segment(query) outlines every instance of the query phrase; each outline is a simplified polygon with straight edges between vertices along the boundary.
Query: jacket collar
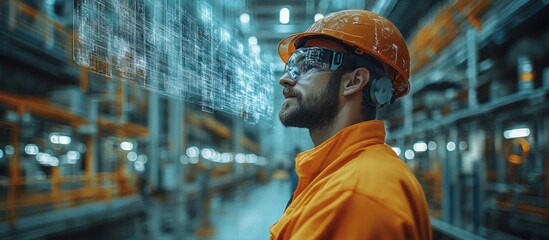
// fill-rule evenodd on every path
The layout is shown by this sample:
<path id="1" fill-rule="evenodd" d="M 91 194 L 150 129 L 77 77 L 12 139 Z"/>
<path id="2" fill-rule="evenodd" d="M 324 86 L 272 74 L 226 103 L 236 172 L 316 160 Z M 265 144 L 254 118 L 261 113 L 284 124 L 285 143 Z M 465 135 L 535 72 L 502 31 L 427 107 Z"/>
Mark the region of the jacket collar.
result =
<path id="1" fill-rule="evenodd" d="M 343 161 L 347 161 L 350 159 L 340 156 L 346 156 L 357 150 L 371 145 L 384 143 L 385 135 L 385 130 L 383 121 L 377 120 L 373 120 L 354 124 L 343 129 L 318 146 L 309 150 L 299 153 L 296 157 L 296 171 L 299 177 L 311 180 L 315 178 L 318 174 L 332 164 L 339 164 Z"/>

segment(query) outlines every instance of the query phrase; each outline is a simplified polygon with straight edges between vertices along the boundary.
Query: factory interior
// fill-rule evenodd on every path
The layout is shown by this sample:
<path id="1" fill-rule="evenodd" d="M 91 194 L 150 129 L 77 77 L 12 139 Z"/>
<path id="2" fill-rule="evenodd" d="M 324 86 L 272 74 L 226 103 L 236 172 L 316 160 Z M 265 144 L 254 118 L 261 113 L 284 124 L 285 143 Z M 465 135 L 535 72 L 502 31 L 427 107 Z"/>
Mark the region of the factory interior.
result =
<path id="1" fill-rule="evenodd" d="M 280 218 L 293 191 L 294 159 L 297 153 L 314 147 L 307 129 L 284 127 L 279 121 L 278 112 L 284 99 L 279 79 L 284 73 L 284 65 L 277 52 L 279 41 L 291 34 L 305 31 L 309 26 L 329 13 L 345 9 L 365 9 L 386 17 L 399 28 L 408 45 L 411 59 L 411 89 L 408 95 L 381 109 L 378 118 L 384 121 L 387 133 L 385 141 L 409 167 L 424 189 L 434 239 L 549 239 L 549 104 L 544 102 L 549 96 L 549 0 L 431 0 L 415 1 L 393 0 L 188 0 L 0 0 L 0 239 L 186 239 L 229 240 L 268 239 L 270 227 Z"/>

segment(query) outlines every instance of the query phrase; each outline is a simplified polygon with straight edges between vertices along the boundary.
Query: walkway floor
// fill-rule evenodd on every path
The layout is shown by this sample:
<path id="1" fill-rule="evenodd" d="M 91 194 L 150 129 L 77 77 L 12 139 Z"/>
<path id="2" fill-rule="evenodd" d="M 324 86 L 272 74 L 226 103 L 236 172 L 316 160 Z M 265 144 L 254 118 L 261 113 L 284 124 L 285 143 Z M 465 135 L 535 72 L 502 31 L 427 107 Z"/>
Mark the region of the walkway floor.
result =
<path id="1" fill-rule="evenodd" d="M 276 222 L 280 217 L 290 196 L 290 185 L 289 181 L 283 181 L 273 180 L 264 184 L 256 184 L 246 187 L 240 187 L 233 198 L 228 201 L 223 201 L 220 196 L 214 198 L 211 207 L 211 222 L 215 229 L 216 235 L 206 239 L 211 240 L 248 240 L 269 239 L 269 227 Z"/>
<path id="2" fill-rule="evenodd" d="M 201 207 L 192 207 L 188 204 L 185 209 L 178 207 L 168 207 L 163 203 L 153 201 L 151 207 L 147 210 L 148 216 L 146 229 L 137 228 L 141 231 L 136 239 L 150 239 L 159 240 L 177 239 L 200 240 L 254 240 L 269 239 L 269 229 L 281 216 L 291 194 L 289 180 L 272 180 L 266 183 L 242 183 L 228 191 L 216 193 L 210 203 L 209 221 L 215 233 L 209 237 L 198 237 L 194 232 L 201 224 L 199 213 L 195 212 L 191 220 L 188 210 L 198 209 Z M 180 224 L 173 213 L 180 211 L 186 212 L 186 217 Z M 164 230 L 167 226 L 171 230 Z"/>

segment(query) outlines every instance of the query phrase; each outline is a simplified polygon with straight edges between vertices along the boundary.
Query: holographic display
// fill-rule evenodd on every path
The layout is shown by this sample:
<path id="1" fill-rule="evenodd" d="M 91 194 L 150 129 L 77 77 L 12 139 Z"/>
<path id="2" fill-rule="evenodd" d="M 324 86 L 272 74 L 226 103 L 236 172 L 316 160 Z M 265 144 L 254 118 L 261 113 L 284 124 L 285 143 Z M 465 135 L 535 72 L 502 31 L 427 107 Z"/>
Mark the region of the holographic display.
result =
<path id="1" fill-rule="evenodd" d="M 75 35 L 73 57 L 78 64 L 88 68 L 96 73 L 186 101 L 202 105 L 202 111 L 210 112 L 221 111 L 241 116 L 251 123 L 270 122 L 273 111 L 273 88 L 274 81 L 273 64 L 262 62 L 259 53 L 241 43 L 236 29 L 223 25 L 221 20 L 216 18 L 210 5 L 203 1 L 198 1 L 191 7 L 186 0 L 76 0 L 74 7 L 74 31 Z"/>

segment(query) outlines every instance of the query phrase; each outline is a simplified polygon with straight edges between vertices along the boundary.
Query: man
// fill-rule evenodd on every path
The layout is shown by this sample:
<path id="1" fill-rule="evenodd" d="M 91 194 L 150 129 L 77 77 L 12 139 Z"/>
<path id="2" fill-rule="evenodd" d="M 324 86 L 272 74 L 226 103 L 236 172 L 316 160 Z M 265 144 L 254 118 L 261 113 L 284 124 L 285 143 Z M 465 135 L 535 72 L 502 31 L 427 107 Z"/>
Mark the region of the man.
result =
<path id="1" fill-rule="evenodd" d="M 431 239 L 431 231 L 426 202 L 422 188 L 406 164 L 384 143 L 385 133 L 383 122 L 377 119 L 377 109 L 409 93 L 409 55 L 405 41 L 396 27 L 388 20 L 376 14 L 361 10 L 346 10 L 331 14 L 316 22 L 304 32 L 288 36 L 279 43 L 279 55 L 286 64 L 285 72 L 280 80 L 285 98 L 278 117 L 285 126 L 308 128 L 315 147 L 296 156 L 296 170 L 299 177 L 298 185 L 285 211 L 279 221 L 270 228 L 272 239 Z"/>

